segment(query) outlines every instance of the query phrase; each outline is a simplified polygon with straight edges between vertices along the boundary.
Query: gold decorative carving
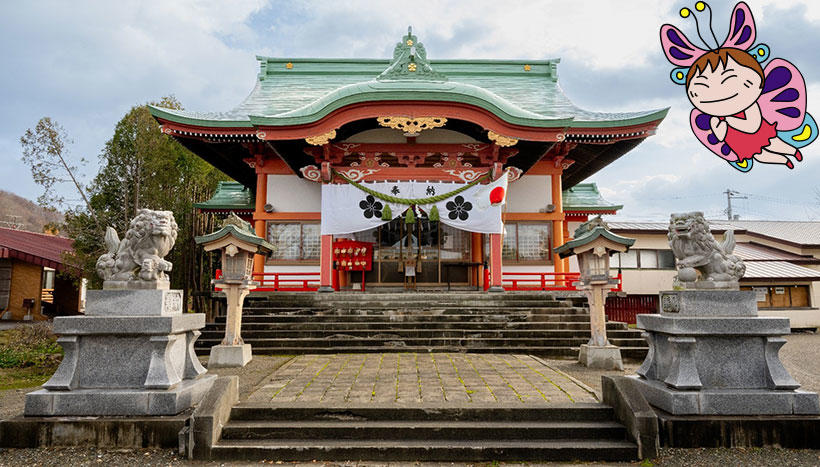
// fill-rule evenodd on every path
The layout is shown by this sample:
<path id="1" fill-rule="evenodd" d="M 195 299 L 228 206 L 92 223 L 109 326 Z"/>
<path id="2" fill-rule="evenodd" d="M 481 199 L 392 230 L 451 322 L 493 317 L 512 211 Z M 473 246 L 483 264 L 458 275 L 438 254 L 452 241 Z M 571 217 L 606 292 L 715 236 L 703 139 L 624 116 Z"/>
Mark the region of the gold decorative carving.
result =
<path id="1" fill-rule="evenodd" d="M 500 135 L 490 130 L 488 132 L 488 137 L 490 140 L 495 142 L 497 146 L 504 147 L 509 147 L 518 143 L 518 139 L 513 138 L 501 135 Z"/>
<path id="2" fill-rule="evenodd" d="M 531 65 L 527 64 L 528 65 L 524 65 L 524 71 L 531 71 Z"/>
<path id="3" fill-rule="evenodd" d="M 336 137 L 336 131 L 335 129 L 326 133 L 315 136 L 305 138 L 305 140 L 308 144 L 316 146 L 321 146 L 328 143 L 332 139 Z"/>
<path id="4" fill-rule="evenodd" d="M 379 125 L 403 131 L 405 136 L 417 136 L 421 131 L 438 127 L 442 127 L 446 124 L 447 119 L 443 117 L 420 117 L 414 118 L 410 117 L 388 116 L 376 117 Z"/>
<path id="5" fill-rule="evenodd" d="M 416 64 L 411 62 L 411 63 L 408 64 L 408 71 L 413 72 L 415 72 L 417 68 L 417 66 Z"/>
<path id="6" fill-rule="evenodd" d="M 293 68 L 293 64 L 292 62 L 288 62 L 285 66 L 286 66 L 286 69 L 291 69 Z"/>

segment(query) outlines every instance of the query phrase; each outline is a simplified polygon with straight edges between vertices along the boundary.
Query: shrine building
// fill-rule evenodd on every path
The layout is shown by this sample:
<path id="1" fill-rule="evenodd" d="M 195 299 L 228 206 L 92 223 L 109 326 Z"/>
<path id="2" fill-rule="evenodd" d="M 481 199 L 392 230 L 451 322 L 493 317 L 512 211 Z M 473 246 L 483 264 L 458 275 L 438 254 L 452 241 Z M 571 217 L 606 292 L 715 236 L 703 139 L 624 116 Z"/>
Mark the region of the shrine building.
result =
<path id="1" fill-rule="evenodd" d="M 334 59 L 257 57 L 261 67 L 251 94 L 232 111 L 203 113 L 150 107 L 164 132 L 237 181 L 221 183 L 212 200 L 196 205 L 202 211 L 237 214 L 252 222 L 257 233 L 277 248 L 271 258 L 255 258 L 254 273 L 266 283 L 290 275 L 314 276 L 322 291 L 348 287 L 402 285 L 410 274 L 419 286 L 482 287 L 501 291 L 509 275 L 534 273 L 560 284 L 572 267 L 553 253 L 553 248 L 566 242 L 575 222 L 584 222 L 590 214 L 614 214 L 620 207 L 602 200 L 594 184 L 580 183 L 630 151 L 655 131 L 668 109 L 606 114 L 578 108 L 563 94 L 558 82 L 558 60 L 432 60 L 410 29 L 395 47 L 392 59 Z"/>

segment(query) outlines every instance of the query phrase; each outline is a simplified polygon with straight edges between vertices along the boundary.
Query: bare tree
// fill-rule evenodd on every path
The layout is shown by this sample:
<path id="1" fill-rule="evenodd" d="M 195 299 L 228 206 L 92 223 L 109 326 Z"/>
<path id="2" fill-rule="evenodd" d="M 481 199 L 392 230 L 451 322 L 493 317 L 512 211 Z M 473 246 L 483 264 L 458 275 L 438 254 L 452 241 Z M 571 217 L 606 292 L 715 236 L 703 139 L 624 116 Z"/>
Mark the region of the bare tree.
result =
<path id="1" fill-rule="evenodd" d="M 85 191 L 75 175 L 76 167 L 69 164 L 66 145 L 71 142 L 62 126 L 48 117 L 42 117 L 33 130 L 28 128 L 20 140 L 23 151 L 22 159 L 30 168 L 34 181 L 43 187 L 44 191 L 42 195 L 38 197 L 38 202 L 42 207 L 54 208 L 64 203 L 64 198 L 56 194 L 54 190 L 55 183 L 72 182 L 88 208 L 89 212 L 93 212 Z"/>

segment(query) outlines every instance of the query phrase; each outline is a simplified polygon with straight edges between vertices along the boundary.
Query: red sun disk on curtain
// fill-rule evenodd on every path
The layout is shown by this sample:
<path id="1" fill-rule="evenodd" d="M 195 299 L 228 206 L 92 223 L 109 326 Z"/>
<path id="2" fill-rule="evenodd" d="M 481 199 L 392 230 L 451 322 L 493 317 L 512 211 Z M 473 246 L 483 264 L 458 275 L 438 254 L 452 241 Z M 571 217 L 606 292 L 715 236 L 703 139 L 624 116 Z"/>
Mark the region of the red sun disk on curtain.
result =
<path id="1" fill-rule="evenodd" d="M 491 205 L 496 205 L 500 204 L 504 201 L 505 195 L 505 189 L 501 186 L 493 188 L 490 192 L 489 197 Z"/>

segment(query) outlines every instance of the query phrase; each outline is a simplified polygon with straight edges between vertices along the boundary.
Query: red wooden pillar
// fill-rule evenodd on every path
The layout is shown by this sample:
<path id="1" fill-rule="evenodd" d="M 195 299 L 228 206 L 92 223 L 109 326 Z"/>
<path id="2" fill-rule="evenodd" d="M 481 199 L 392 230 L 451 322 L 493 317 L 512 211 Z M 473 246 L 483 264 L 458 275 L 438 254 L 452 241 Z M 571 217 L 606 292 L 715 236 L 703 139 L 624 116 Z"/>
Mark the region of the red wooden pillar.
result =
<path id="1" fill-rule="evenodd" d="M 263 238 L 267 238 L 266 231 L 266 221 L 262 218 L 265 214 L 264 207 L 267 202 L 267 174 L 257 172 L 257 184 L 255 198 L 255 210 L 253 220 L 254 227 L 256 235 Z M 262 255 L 254 255 L 253 274 L 262 274 L 264 271 L 266 257 Z M 257 278 L 262 280 L 262 277 Z"/>
<path id="2" fill-rule="evenodd" d="M 503 292 L 504 290 L 502 286 L 502 234 L 492 233 L 490 237 L 490 285 L 489 292 Z"/>
<path id="3" fill-rule="evenodd" d="M 554 209 L 554 213 L 557 218 L 552 222 L 553 242 L 553 249 L 565 243 L 564 230 L 564 216 L 562 200 L 562 182 L 561 178 L 562 174 L 560 172 L 551 175 L 551 198 Z M 558 254 L 553 253 L 554 272 L 561 273 L 567 272 L 568 268 L 568 261 L 566 262 L 558 256 Z M 562 275 L 556 275 L 557 282 L 565 277 Z M 564 282 L 558 282 L 560 285 Z"/>
<path id="4" fill-rule="evenodd" d="M 471 262 L 479 263 L 483 262 L 483 247 L 482 234 L 473 232 L 471 234 Z M 471 281 L 472 285 L 479 286 L 481 285 L 483 274 L 481 266 L 474 266 L 471 276 L 472 280 Z"/>
<path id="5" fill-rule="evenodd" d="M 333 258 L 333 235 L 321 235 L 320 254 L 320 286 L 318 290 L 320 292 L 333 292 L 333 270 L 332 266 Z"/>

